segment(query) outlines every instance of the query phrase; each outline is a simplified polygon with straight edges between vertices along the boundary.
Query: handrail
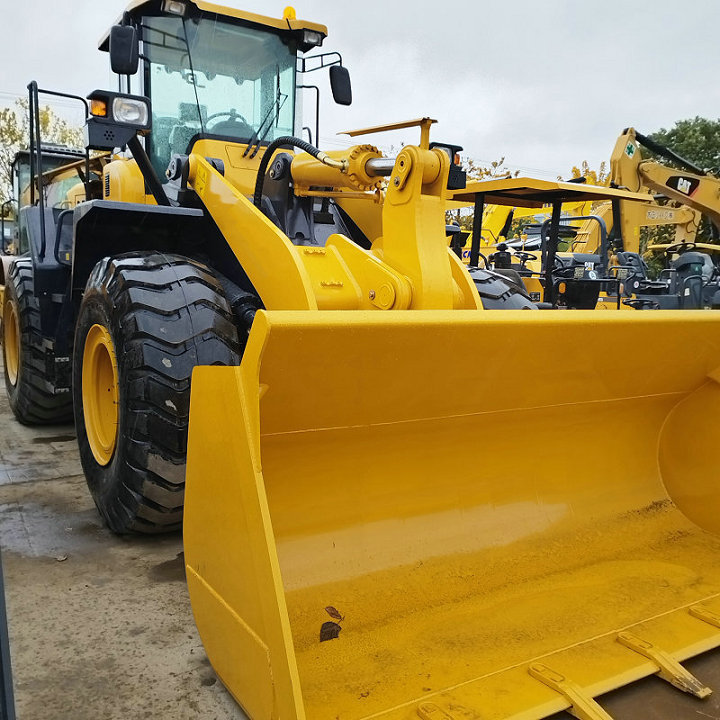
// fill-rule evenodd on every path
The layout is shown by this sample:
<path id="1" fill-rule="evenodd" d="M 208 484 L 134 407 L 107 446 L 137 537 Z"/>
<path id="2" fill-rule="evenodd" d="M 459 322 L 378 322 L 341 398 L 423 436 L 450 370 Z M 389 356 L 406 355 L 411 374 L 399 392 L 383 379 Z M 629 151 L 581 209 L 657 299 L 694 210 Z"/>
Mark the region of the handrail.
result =
<path id="1" fill-rule="evenodd" d="M 39 98 L 40 94 L 77 100 L 83 104 L 85 111 L 85 119 L 89 114 L 89 106 L 86 98 L 76 95 L 43 89 L 39 88 L 36 81 L 31 81 L 27 87 L 29 94 L 30 166 L 30 195 L 31 205 L 35 205 L 35 182 L 37 178 L 38 192 L 37 202 L 40 214 L 40 236 L 41 240 L 38 261 L 43 262 L 45 258 L 47 242 L 45 220 L 44 176 L 43 172 L 42 147 L 42 141 L 40 129 L 40 113 Z M 90 173 L 89 150 L 85 148 L 85 198 L 89 201 L 89 181 Z"/>

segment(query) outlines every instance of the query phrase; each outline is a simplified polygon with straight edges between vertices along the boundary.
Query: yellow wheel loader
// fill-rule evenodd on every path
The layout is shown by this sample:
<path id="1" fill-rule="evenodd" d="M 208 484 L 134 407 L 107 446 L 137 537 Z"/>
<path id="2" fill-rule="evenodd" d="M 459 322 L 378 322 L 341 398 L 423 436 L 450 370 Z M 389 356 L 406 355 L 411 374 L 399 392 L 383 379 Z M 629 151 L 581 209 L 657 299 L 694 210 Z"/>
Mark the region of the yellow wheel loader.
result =
<path id="1" fill-rule="evenodd" d="M 293 248 L 282 279 L 297 289 L 291 298 L 268 295 L 250 330 L 241 364 L 234 367 L 198 367 L 193 374 L 184 532 L 187 579 L 198 628 L 215 670 L 251 718 L 499 720 L 544 718 L 564 709 L 583 719 L 608 720 L 597 696 L 652 674 L 702 700 L 711 690 L 680 663 L 720 644 L 719 494 L 711 439 L 720 410 L 720 320 L 709 313 L 479 312 L 455 259 L 447 260 L 444 224 L 437 207 L 450 169 L 444 156 L 438 177 L 424 132 L 419 146 L 405 148 L 392 165 L 379 232 L 361 266 L 342 256 L 363 298 L 381 297 L 364 272 L 371 256 L 410 281 L 401 297 L 395 284 L 386 311 L 325 300 L 320 282 L 300 283 L 313 266 Z M 228 238 L 249 208 L 217 171 L 191 153 L 186 178 Z M 558 433 L 590 438 L 619 421 L 633 428 L 633 443 L 600 451 L 592 441 L 556 446 Z M 532 386 L 512 381 L 527 369 L 527 347 L 545 359 Z M 614 348 L 633 348 L 620 373 L 606 355 Z M 332 236 L 317 259 L 348 248 Z M 492 435 L 492 451 L 482 452 L 469 438 Z M 463 363 L 462 382 L 452 369 Z M 615 190 L 617 199 L 638 197 Z"/>
<path id="2" fill-rule="evenodd" d="M 595 697 L 653 673 L 701 699 L 710 692 L 680 662 L 720 644 L 720 532 L 712 436 L 720 407 L 720 316 L 710 313 L 574 313 L 484 309 L 486 300 L 505 307 L 533 308 L 492 275 L 468 270 L 447 245 L 444 211 L 448 190 L 462 187 L 450 145 L 431 145 L 429 118 L 354 133 L 418 125 L 421 140 L 389 160 L 368 144 L 326 154 L 293 134 L 297 74 L 338 58 L 302 54 L 323 43 L 325 27 L 298 20 L 291 9 L 278 20 L 195 0 L 143 0 L 133 3 L 103 44 L 127 90 L 129 75 L 143 93 L 95 91 L 89 96 L 88 145 L 101 150 L 126 146 L 133 157 L 106 164 L 99 192 L 61 218 L 39 200 L 25 210 L 30 246 L 26 262 L 41 310 L 44 362 L 59 382 L 69 362 L 81 459 L 96 505 L 117 531 L 163 529 L 179 523 L 185 494 L 184 537 L 189 592 L 200 635 L 218 675 L 252 720 L 396 718 L 434 720 L 543 718 L 566 708 L 581 718 L 608 719 Z M 593 442 L 554 446 L 558 432 L 587 438 L 620 421 L 633 428 L 633 443 L 613 450 L 612 463 Z M 545 360 L 531 385 L 511 381 L 526 370 L 528 346 Z M 634 348 L 621 373 L 606 359 L 614 347 Z M 335 95 L 348 102 L 347 73 L 334 64 Z M 25 317 L 10 285 L 4 310 Z M 468 438 L 491 436 L 493 449 L 482 452 Z M 31 83 L 31 119 L 37 115 L 39 87 Z M 20 322 L 20 378 L 26 332 Z"/>
<path id="3" fill-rule="evenodd" d="M 49 180 L 60 167 L 74 168 L 84 155 L 81 151 L 61 145 L 43 143 L 34 153 L 26 149 L 16 153 L 11 166 L 12 186 L 16 204 L 16 227 L 10 253 L 0 256 L 0 298 L 2 302 L 2 336 L 5 385 L 10 406 L 16 417 L 25 424 L 44 424 L 70 421 L 72 417 L 72 406 L 69 391 L 59 392 L 48 382 L 49 371 L 45 359 L 41 326 L 41 300 L 33 296 L 31 267 L 26 261 L 15 261 L 15 255 L 25 256 L 29 254 L 29 236 L 27 224 L 27 210 L 34 202 L 37 192 L 35 164 L 39 155 L 45 171 L 43 175 L 45 198 L 52 207 L 59 196 L 65 197 L 67 184 L 62 188 Z M 5 289 L 9 289 L 8 302 L 5 301 Z M 77 185 L 76 178 L 70 184 Z"/>
<path id="4" fill-rule="evenodd" d="M 420 147 L 406 150 L 389 185 L 403 194 L 390 224 L 384 220 L 387 179 L 395 165 L 369 143 L 327 155 L 294 134 L 297 96 L 306 74 L 328 66 L 335 100 L 350 104 L 349 76 L 338 53 L 311 53 L 325 40 L 325 26 L 298 20 L 290 8 L 283 18 L 269 18 L 237 10 L 218 11 L 214 4 L 152 0 L 136 4 L 101 42 L 126 91 L 132 82 L 145 94 L 99 91 L 74 99 L 86 107 L 88 147 L 105 155 L 73 157 L 60 168 L 46 161 L 39 124 L 40 95 L 73 97 L 30 84 L 31 135 L 27 186 L 30 194 L 21 211 L 22 253 L 8 264 L 4 350 L 7 393 L 17 419 L 29 424 L 65 421 L 74 413 L 82 463 L 94 499 L 105 521 L 115 532 L 157 532 L 179 528 L 182 519 L 191 374 L 197 364 L 237 365 L 258 309 L 389 309 L 441 305 L 466 308 L 534 308 L 523 291 L 481 269 L 469 274 L 450 251 L 443 232 L 439 247 L 433 231 L 444 226 L 444 193 L 464 183 L 464 173 L 454 164 L 455 146 L 430 143 L 428 119 L 369 129 L 365 132 L 418 124 L 422 134 Z M 422 180 L 433 187 L 420 205 L 409 200 L 421 191 L 408 182 L 409 172 L 423 164 Z M 130 156 L 110 155 L 117 148 L 127 148 Z"/>

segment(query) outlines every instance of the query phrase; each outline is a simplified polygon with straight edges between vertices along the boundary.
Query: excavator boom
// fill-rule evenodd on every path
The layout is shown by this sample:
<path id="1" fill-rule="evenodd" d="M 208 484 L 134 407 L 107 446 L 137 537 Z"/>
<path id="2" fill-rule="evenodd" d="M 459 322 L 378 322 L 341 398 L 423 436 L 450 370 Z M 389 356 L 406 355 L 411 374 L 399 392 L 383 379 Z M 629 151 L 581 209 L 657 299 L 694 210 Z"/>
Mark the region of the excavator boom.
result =
<path id="1" fill-rule="evenodd" d="M 708 216 L 715 225 L 720 225 L 720 180 L 696 167 L 691 163 L 636 132 L 634 128 L 627 128 L 617 141 L 611 157 L 611 174 L 614 182 L 631 190 L 637 192 L 644 187 L 654 192 L 661 193 L 671 199 L 688 206 Z M 670 154 L 670 158 L 687 169 L 679 170 L 655 161 L 643 160 L 639 147 L 641 140 L 657 149 Z"/>

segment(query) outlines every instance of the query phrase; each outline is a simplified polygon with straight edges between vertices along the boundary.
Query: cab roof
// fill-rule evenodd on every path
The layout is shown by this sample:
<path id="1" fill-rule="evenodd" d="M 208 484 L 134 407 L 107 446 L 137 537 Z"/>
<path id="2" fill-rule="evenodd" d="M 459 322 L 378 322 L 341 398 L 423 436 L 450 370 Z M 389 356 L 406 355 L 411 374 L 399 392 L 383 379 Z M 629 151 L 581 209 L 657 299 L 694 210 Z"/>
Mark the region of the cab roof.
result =
<path id="1" fill-rule="evenodd" d="M 223 16 L 242 20 L 260 26 L 280 30 L 310 30 L 320 33 L 327 38 L 328 31 L 325 25 L 298 19 L 288 16 L 277 18 L 262 15 L 245 11 L 235 8 L 224 6 L 203 0 L 183 0 L 186 4 L 195 6 L 198 10 Z M 161 5 L 157 0 L 131 0 L 124 12 L 133 15 L 140 15 L 146 7 L 155 9 Z M 100 39 L 98 46 L 101 51 L 109 51 L 109 28 Z M 117 22 L 121 23 L 122 15 Z"/>

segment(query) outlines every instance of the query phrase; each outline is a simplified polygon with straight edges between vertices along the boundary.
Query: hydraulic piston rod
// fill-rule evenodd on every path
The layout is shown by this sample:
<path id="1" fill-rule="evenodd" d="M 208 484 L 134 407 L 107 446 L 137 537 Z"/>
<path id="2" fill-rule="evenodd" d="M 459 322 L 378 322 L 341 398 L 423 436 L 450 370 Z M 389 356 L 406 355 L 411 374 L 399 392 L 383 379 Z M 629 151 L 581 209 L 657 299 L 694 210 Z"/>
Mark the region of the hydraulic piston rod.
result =
<path id="1" fill-rule="evenodd" d="M 370 158 L 365 165 L 365 170 L 368 175 L 373 177 L 388 176 L 392 173 L 395 163 L 396 158 Z"/>

